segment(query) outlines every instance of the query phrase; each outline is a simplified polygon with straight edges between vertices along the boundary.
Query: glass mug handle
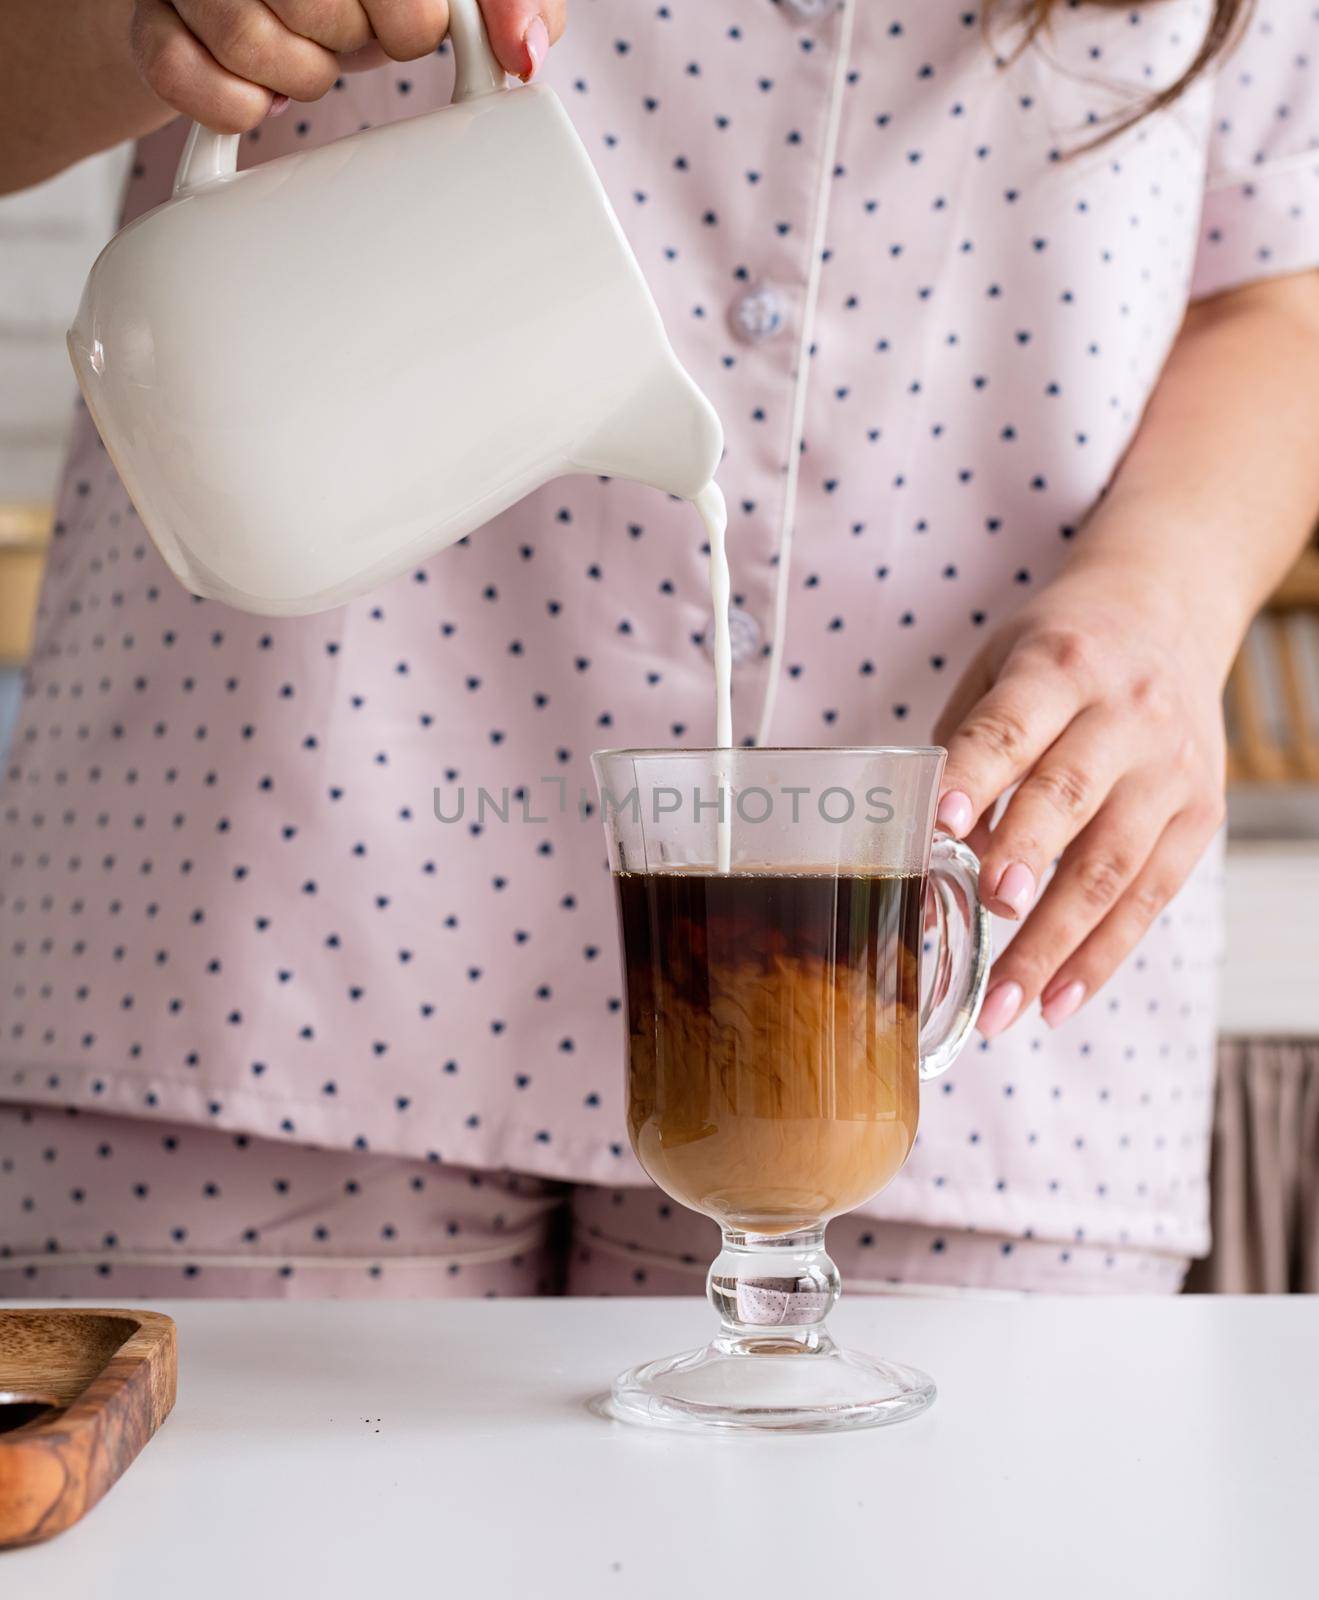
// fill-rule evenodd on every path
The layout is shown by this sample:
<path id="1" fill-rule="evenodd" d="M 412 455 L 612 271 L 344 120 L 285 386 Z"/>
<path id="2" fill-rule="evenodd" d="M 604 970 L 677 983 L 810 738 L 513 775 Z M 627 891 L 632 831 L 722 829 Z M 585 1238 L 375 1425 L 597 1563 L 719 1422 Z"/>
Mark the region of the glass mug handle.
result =
<path id="1" fill-rule="evenodd" d="M 936 833 L 931 854 L 922 959 L 933 952 L 936 965 L 927 993 L 923 981 L 919 1073 L 922 1083 L 940 1076 L 960 1053 L 977 1018 L 987 985 L 992 951 L 990 917 L 978 894 L 979 860 L 968 846 L 946 835 Z"/>

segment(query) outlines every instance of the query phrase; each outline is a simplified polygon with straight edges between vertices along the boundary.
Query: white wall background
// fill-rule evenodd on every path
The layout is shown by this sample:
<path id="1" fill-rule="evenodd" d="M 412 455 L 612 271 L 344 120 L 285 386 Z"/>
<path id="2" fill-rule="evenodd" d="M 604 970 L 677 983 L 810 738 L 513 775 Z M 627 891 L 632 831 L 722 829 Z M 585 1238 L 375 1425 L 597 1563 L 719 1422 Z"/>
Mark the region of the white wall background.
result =
<path id="1" fill-rule="evenodd" d="M 114 227 L 130 152 L 127 145 L 84 162 L 34 189 L 0 198 L 0 504 L 49 504 L 52 499 L 73 414 L 76 386 L 65 348 L 64 335 L 75 311 L 88 268 Z M 18 703 L 19 675 L 0 665 L 0 754 L 5 750 Z"/>
<path id="2" fill-rule="evenodd" d="M 75 310 L 89 265 L 113 230 L 129 154 L 127 147 L 89 159 L 39 187 L 0 199 L 0 503 L 46 503 L 51 499 L 71 418 L 76 389 L 63 338 Z"/>

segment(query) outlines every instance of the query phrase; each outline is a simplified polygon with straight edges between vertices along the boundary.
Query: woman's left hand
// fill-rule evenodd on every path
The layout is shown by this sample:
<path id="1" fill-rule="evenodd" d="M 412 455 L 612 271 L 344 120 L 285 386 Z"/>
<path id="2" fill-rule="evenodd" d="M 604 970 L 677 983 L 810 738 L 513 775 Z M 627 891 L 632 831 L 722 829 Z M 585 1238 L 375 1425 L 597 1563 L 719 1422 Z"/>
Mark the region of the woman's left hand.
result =
<path id="1" fill-rule="evenodd" d="M 946 830 L 981 847 L 981 899 L 998 915 L 1025 920 L 993 971 L 978 1027 L 987 1038 L 1004 1030 L 1038 997 L 1047 1024 L 1058 1025 L 1105 983 L 1184 882 L 1223 820 L 1225 746 L 1221 695 L 1232 651 L 1206 641 L 1189 610 L 1185 585 L 1153 582 L 1129 566 L 1092 564 L 1070 567 L 987 642 L 955 689 L 934 736 L 949 749 L 938 820 Z M 987 827 L 997 799 L 1018 784 L 995 827 Z M 1058 870 L 1035 904 L 1042 876 L 1056 859 Z"/>

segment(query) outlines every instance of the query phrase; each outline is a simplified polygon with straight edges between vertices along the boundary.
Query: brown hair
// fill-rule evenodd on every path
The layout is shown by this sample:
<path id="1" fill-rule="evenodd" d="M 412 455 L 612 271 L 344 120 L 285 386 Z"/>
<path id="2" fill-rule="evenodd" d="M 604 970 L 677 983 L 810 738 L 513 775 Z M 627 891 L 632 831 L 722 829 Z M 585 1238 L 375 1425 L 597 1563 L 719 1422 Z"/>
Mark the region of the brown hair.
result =
<path id="1" fill-rule="evenodd" d="M 1236 43 L 1247 22 L 1256 0 L 1211 0 L 1212 12 L 1200 47 L 1188 67 L 1176 81 L 1145 98 L 1129 112 L 1118 113 L 1113 123 L 1085 148 L 1093 148 L 1116 137 L 1147 116 L 1171 105 L 1224 53 Z M 988 0 L 985 17 L 988 26 L 995 13 L 1015 13 L 1017 22 L 1024 30 L 1013 59 L 1047 31 L 1055 13 L 1077 4 L 1079 0 Z M 1129 10 L 1138 5 L 1160 4 L 1163 0 L 1087 0 L 1092 4 Z"/>

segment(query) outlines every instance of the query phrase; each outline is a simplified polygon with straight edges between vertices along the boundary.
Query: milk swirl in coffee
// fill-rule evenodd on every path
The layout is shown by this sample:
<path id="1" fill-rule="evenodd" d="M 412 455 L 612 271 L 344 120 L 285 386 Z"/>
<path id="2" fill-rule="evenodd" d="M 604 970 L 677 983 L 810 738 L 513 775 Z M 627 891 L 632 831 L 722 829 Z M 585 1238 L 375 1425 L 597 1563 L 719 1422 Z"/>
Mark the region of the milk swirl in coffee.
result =
<path id="1" fill-rule="evenodd" d="M 615 874 L 625 966 L 629 1039 L 629 1132 L 643 1168 L 670 1196 L 732 1228 L 770 1235 L 811 1226 L 860 1204 L 888 1184 L 911 1150 L 918 1118 L 919 960 L 924 880 L 918 875 L 848 875 L 826 868 L 795 871 L 741 868 L 726 874 L 698 870 Z"/>

